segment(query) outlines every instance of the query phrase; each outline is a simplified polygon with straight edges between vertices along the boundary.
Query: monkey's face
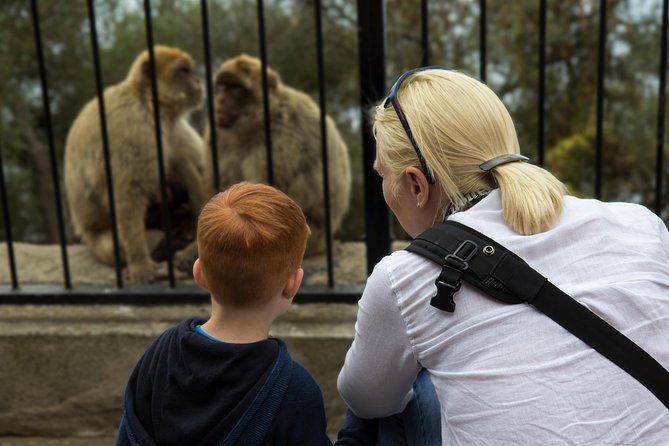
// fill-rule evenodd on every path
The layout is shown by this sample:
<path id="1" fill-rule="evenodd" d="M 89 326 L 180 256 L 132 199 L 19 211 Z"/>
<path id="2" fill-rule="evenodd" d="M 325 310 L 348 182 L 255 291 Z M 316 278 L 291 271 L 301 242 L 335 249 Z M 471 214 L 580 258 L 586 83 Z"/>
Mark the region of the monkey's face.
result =
<path id="1" fill-rule="evenodd" d="M 193 64 L 189 61 L 184 61 L 184 63 L 179 64 L 173 72 L 173 84 L 181 86 L 184 98 L 185 106 L 188 108 L 193 108 L 199 106 L 202 102 L 204 98 L 204 89 L 201 80 L 197 77 L 193 71 Z"/>
<path id="2" fill-rule="evenodd" d="M 159 96 L 161 103 L 161 108 L 176 115 L 179 115 L 199 106 L 200 106 L 204 98 L 204 89 L 201 81 L 194 73 L 192 60 L 185 58 L 179 58 L 171 64 L 165 67 L 162 71 L 158 70 Z M 151 85 L 147 81 L 146 85 Z"/>
<path id="3" fill-rule="evenodd" d="M 232 128 L 238 120 L 243 114 L 246 107 L 253 101 L 252 92 L 248 91 L 243 85 L 230 79 L 219 78 L 215 85 L 216 93 L 215 100 L 216 122 L 217 127 L 222 128 Z"/>

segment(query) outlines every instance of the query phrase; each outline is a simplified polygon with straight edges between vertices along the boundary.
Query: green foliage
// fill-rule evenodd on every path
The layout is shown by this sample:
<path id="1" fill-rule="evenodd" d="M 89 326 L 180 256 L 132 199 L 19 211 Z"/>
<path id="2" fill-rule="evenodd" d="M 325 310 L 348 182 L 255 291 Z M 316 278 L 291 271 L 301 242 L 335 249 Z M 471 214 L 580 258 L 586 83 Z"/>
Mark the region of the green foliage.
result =
<path id="1" fill-rule="evenodd" d="M 607 28 L 605 119 L 603 142 L 603 199 L 636 201 L 649 205 L 653 202 L 657 114 L 661 0 L 610 0 Z M 55 242 L 57 237 L 47 136 L 29 2 L 22 0 L 3 0 L 0 18 L 0 140 L 14 237 L 24 241 Z M 598 0 L 567 0 L 547 2 L 545 130 L 546 166 L 567 183 L 572 194 L 593 196 L 596 130 Z M 487 81 L 508 106 L 516 123 L 522 152 L 538 160 L 538 2 L 533 0 L 487 1 Z M 39 6 L 56 155 L 60 168 L 67 129 L 82 106 L 96 94 L 86 2 L 39 1 Z M 360 127 L 356 0 L 323 0 L 323 10 L 326 110 L 335 118 L 351 152 L 354 183 L 351 211 L 339 235 L 343 239 L 360 239 L 364 232 L 363 178 Z M 310 94 L 318 102 L 318 87 L 313 0 L 266 0 L 265 16 L 269 61 L 286 83 Z M 450 66 L 479 77 L 479 2 L 472 0 L 431 1 L 429 7 L 429 63 Z M 143 0 L 99 0 L 95 1 L 103 82 L 107 87 L 123 79 L 133 58 L 146 47 Z M 208 1 L 212 67 L 241 52 L 259 56 L 257 3 L 246 0 Z M 421 0 L 386 0 L 386 65 L 388 85 L 403 71 L 421 63 Z M 195 57 L 201 76 L 205 76 L 202 21 L 199 0 L 153 0 L 152 10 L 154 42 L 183 48 Z M 206 126 L 207 114 L 203 111 L 193 115 L 194 126 L 201 130 Z M 400 227 L 394 222 L 394 235 L 404 237 Z"/>

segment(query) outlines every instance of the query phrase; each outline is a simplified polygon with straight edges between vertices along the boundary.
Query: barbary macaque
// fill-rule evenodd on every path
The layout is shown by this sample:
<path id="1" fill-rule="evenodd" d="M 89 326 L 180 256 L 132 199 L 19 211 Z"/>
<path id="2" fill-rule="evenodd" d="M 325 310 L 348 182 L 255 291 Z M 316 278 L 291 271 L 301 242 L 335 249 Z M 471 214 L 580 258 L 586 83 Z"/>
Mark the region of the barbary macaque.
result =
<path id="1" fill-rule="evenodd" d="M 183 184 L 168 180 L 167 187 L 167 213 L 169 220 L 170 247 L 168 251 L 167 240 L 164 230 L 162 197 L 157 197 L 155 201 L 151 201 L 148 207 L 145 226 L 147 230 L 147 239 L 152 259 L 156 261 L 167 261 L 168 256 L 192 244 L 196 250 L 195 240 L 196 236 L 197 216 L 194 212 L 189 201 L 188 192 Z M 188 271 L 183 272 L 192 271 L 192 264 Z"/>
<path id="2" fill-rule="evenodd" d="M 146 235 L 146 218 L 149 205 L 160 201 L 159 169 L 151 83 L 151 70 L 148 51 L 144 51 L 134 61 L 125 80 L 116 85 L 106 88 L 104 94 L 116 214 L 122 259 L 127 267 L 127 276 L 131 282 L 143 283 L 152 281 L 165 272 L 165 266 L 151 260 Z M 154 51 L 165 174 L 167 181 L 179 183 L 186 189 L 192 211 L 196 216 L 209 195 L 204 178 L 205 151 L 202 139 L 187 121 L 188 112 L 202 104 L 204 90 L 201 81 L 194 73 L 194 63 L 190 55 L 177 48 L 156 45 Z M 71 126 L 66 143 L 64 169 L 64 182 L 71 218 L 75 232 L 85 242 L 93 256 L 105 264 L 114 266 L 113 243 L 105 168 L 97 97 L 86 104 Z"/>
<path id="3" fill-rule="evenodd" d="M 320 118 L 320 109 L 310 96 L 284 84 L 276 72 L 269 68 L 267 73 L 269 94 L 274 185 L 293 198 L 302 208 L 312 232 L 307 247 L 307 256 L 322 253 L 326 245 Z M 268 181 L 264 118 L 261 61 L 245 54 L 222 62 L 214 77 L 217 140 L 220 178 L 223 187 L 243 180 L 262 182 Z M 327 116 L 327 141 L 332 233 L 337 232 L 348 209 L 351 186 L 351 170 L 348 150 L 333 120 Z M 205 137 L 208 146 L 210 137 L 208 131 Z"/>

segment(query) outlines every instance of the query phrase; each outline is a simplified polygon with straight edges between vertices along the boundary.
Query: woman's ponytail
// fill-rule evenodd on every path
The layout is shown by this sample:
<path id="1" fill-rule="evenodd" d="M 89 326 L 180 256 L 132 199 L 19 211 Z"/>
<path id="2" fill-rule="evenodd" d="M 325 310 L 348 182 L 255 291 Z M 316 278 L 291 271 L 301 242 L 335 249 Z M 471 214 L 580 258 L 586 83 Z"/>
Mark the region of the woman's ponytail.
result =
<path id="1" fill-rule="evenodd" d="M 546 231 L 551 228 L 563 210 L 563 196 L 566 192 L 565 186 L 554 176 L 543 168 L 526 163 L 517 162 L 497 166 L 491 172 L 500 189 L 504 221 L 514 230 L 520 234 L 529 235 Z"/>

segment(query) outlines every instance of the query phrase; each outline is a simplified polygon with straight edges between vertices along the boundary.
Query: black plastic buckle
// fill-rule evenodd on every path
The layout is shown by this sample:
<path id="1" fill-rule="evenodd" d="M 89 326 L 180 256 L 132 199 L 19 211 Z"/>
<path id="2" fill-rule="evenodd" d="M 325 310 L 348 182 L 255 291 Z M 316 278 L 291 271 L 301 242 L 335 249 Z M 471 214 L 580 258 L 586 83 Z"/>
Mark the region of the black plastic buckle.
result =
<path id="1" fill-rule="evenodd" d="M 454 312 L 455 308 L 455 303 L 453 297 L 454 293 L 460 289 L 460 282 L 455 286 L 437 279 L 435 283 L 437 287 L 437 294 L 431 298 L 430 305 L 443 311 Z"/>
<path id="2" fill-rule="evenodd" d="M 454 254 L 450 254 L 445 257 L 441 272 L 435 282 L 437 289 L 437 294 L 431 299 L 430 304 L 439 309 L 450 312 L 454 312 L 455 308 L 455 303 L 452 296 L 461 288 L 461 276 L 469 267 L 468 263 L 478 250 L 478 244 L 470 240 L 466 240 L 455 250 Z"/>

